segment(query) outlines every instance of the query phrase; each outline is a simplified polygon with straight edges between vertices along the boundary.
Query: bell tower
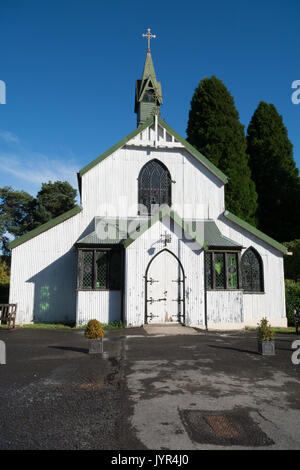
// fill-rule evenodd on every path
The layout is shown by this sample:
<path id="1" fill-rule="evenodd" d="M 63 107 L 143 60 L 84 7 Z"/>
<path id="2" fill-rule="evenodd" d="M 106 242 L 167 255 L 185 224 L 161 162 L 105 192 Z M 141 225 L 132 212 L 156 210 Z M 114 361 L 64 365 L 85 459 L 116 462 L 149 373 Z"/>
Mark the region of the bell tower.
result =
<path id="1" fill-rule="evenodd" d="M 162 103 L 162 97 L 161 84 L 157 81 L 150 50 L 150 40 L 156 37 L 155 35 L 151 34 L 150 28 L 148 28 L 148 32 L 142 36 L 148 38 L 148 46 L 144 68 L 143 75 L 141 80 L 136 80 L 135 101 L 135 112 L 137 115 L 137 126 L 144 123 L 147 119 L 155 114 L 159 115 L 159 108 Z"/>

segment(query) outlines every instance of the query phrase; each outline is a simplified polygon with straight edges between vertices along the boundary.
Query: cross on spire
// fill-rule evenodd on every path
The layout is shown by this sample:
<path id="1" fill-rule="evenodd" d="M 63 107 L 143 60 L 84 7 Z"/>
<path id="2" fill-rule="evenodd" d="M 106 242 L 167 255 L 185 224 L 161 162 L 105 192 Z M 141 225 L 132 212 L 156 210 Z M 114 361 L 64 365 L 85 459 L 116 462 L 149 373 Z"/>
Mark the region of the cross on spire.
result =
<path id="1" fill-rule="evenodd" d="M 150 40 L 157 37 L 155 36 L 157 35 L 153 35 L 151 32 L 151 29 L 149 28 L 147 30 L 148 32 L 147 33 L 142 35 L 142 36 L 147 38 L 148 40 L 148 51 L 150 51 Z"/>

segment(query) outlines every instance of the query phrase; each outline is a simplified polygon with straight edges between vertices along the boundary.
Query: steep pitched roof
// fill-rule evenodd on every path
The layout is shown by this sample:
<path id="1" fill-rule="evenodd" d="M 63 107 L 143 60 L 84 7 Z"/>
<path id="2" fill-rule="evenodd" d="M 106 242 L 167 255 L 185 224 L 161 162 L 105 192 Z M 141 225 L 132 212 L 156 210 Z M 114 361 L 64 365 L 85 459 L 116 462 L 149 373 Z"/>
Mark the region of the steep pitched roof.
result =
<path id="1" fill-rule="evenodd" d="M 87 172 L 112 154 L 112 153 L 121 148 L 130 140 L 132 139 L 141 132 L 153 123 L 154 118 L 152 116 L 151 118 L 141 125 L 127 136 L 121 140 L 116 144 L 99 156 L 79 171 L 79 177 L 81 177 Z"/>
<path id="2" fill-rule="evenodd" d="M 175 137 L 177 141 L 181 143 L 192 156 L 193 156 L 224 183 L 228 182 L 227 176 L 220 170 L 209 160 L 197 150 L 164 121 L 162 118 L 158 117 L 159 124 Z M 145 123 L 141 125 L 131 133 L 101 155 L 80 170 L 79 175 L 80 178 L 87 172 L 101 162 L 110 155 L 117 150 L 121 148 L 125 145 L 132 139 L 141 132 L 148 127 L 153 124 L 154 120 L 154 116 L 149 118 Z"/>
<path id="3" fill-rule="evenodd" d="M 47 222 L 17 238 L 12 241 L 8 244 L 9 249 L 12 249 L 37 236 L 44 232 L 61 223 L 76 215 L 81 212 L 82 208 L 79 206 L 75 206 L 74 208 Z"/>
<path id="4" fill-rule="evenodd" d="M 243 228 L 271 246 L 284 254 L 286 254 L 288 250 L 287 249 L 284 245 L 278 242 L 251 225 L 247 222 L 241 219 L 237 216 L 226 210 L 224 213 L 224 215 L 227 219 Z"/>

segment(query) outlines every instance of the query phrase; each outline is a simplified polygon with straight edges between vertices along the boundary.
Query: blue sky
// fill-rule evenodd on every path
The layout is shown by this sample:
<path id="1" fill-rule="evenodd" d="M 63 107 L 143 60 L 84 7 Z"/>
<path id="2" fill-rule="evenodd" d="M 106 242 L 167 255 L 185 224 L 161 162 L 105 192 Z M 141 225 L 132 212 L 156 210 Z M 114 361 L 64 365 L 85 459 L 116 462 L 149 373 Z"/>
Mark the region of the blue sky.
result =
<path id="1" fill-rule="evenodd" d="M 44 181 L 67 180 L 77 188 L 76 172 L 136 128 L 136 116 L 134 112 L 134 98 L 135 80 L 141 77 L 146 53 L 147 41 L 141 37 L 149 26 L 157 38 L 150 44 L 157 77 L 161 82 L 164 102 L 160 115 L 185 138 L 191 98 L 200 80 L 213 74 L 222 79 L 234 97 L 241 121 L 246 127 L 260 100 L 274 103 L 283 118 L 293 145 L 296 163 L 300 168 L 300 106 L 292 103 L 292 81 L 300 79 L 300 39 L 299 30 L 300 4 L 298 0 L 277 0 L 177 1 L 119 1 L 109 2 L 90 0 L 33 1 L 1 0 L 0 11 L 0 79 L 6 83 L 6 104 L 0 104 L 0 186 L 9 185 L 35 195 Z"/>

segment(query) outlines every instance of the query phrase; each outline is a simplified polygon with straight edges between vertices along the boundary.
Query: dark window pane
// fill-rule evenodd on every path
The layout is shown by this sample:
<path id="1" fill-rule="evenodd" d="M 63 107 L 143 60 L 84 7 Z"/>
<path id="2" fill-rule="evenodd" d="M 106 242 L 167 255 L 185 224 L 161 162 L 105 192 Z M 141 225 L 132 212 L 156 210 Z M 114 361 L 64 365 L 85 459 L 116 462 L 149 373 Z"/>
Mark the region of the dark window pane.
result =
<path id="1" fill-rule="evenodd" d="M 259 292 L 263 291 L 262 266 L 262 262 L 260 257 L 258 253 L 254 250 L 250 248 L 244 254 L 242 258 L 242 279 L 243 287 L 245 291 L 254 292 Z"/>
<path id="2" fill-rule="evenodd" d="M 82 254 L 82 287 L 85 288 L 93 288 L 93 252 L 91 251 L 83 251 Z"/>
<path id="3" fill-rule="evenodd" d="M 117 290 L 121 289 L 121 281 L 122 263 L 121 252 L 119 251 L 114 251 L 112 252 L 111 253 L 110 261 L 109 278 L 109 288 Z"/>
<path id="4" fill-rule="evenodd" d="M 97 253 L 96 251 L 96 288 L 106 288 L 107 286 L 107 252 L 102 251 L 98 251 Z"/>
<path id="5" fill-rule="evenodd" d="M 237 254 L 233 253 L 234 254 L 228 253 L 227 256 L 227 270 L 228 288 L 232 288 L 233 289 L 238 288 L 238 269 L 237 258 Z"/>
<path id="6" fill-rule="evenodd" d="M 224 253 L 215 253 L 214 256 L 214 261 L 215 281 L 215 287 L 217 288 L 221 288 L 225 289 L 226 285 L 225 280 L 224 257 Z"/>
<path id="7" fill-rule="evenodd" d="M 210 253 L 205 253 L 205 270 L 206 288 L 208 289 L 212 289 L 212 254 Z"/>

